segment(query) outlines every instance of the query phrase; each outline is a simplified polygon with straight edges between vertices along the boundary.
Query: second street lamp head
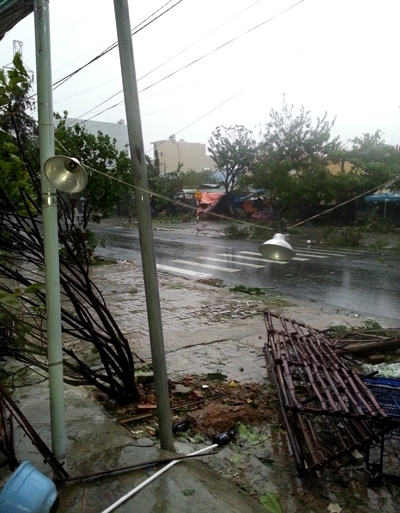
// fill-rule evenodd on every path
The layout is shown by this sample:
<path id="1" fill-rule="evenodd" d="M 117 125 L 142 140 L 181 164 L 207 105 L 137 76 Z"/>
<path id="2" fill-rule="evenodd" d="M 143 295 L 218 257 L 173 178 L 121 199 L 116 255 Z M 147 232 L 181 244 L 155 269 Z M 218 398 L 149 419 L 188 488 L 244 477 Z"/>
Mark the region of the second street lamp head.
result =
<path id="1" fill-rule="evenodd" d="M 268 240 L 259 246 L 259 252 L 265 257 L 271 260 L 284 261 L 289 261 L 295 256 L 295 252 L 290 244 L 286 240 L 284 235 L 280 233 L 276 233 L 272 239 Z"/>

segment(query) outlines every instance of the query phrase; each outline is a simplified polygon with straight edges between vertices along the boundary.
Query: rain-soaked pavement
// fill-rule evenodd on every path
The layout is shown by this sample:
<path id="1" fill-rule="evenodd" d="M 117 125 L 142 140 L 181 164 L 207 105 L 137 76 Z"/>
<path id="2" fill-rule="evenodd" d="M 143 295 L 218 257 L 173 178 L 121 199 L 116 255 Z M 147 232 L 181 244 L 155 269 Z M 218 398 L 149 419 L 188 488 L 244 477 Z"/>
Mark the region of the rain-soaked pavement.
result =
<path id="1" fill-rule="evenodd" d="M 273 416 L 260 423 L 246 426 L 247 431 L 213 456 L 204 457 L 202 462 L 181 463 L 115 511 L 167 512 L 198 513 L 204 511 L 239 513 L 266 511 L 259 503 L 259 498 L 275 492 L 283 513 L 398 513 L 400 509 L 400 488 L 391 480 L 371 487 L 362 456 L 355 452 L 342 460 L 340 466 L 299 479 L 288 446 L 283 424 Z M 260 312 L 267 306 L 296 320 L 306 322 L 318 329 L 337 324 L 358 325 L 367 317 L 357 317 L 341 307 L 333 309 L 307 299 L 291 306 L 268 298 L 251 297 L 198 283 L 170 273 L 160 272 L 159 278 L 168 374 L 170 379 L 178 381 L 181 376 L 223 371 L 227 381 L 234 380 L 238 383 L 254 383 L 274 393 L 268 379 L 262 349 L 265 338 L 265 328 Z M 90 389 L 83 387 L 76 389 L 66 386 L 68 452 L 69 472 L 74 475 L 146 461 L 164 455 L 157 447 L 157 437 L 145 433 L 139 436 L 115 422 L 94 399 Z M 148 360 L 150 355 L 143 282 L 140 268 L 125 262 L 114 265 L 93 268 L 91 272 L 117 322 L 138 354 Z M 155 471 L 149 467 L 143 470 L 98 480 L 60 487 L 60 513 L 98 513 Z M 50 445 L 47 385 L 37 373 L 25 373 L 14 389 L 13 397 L 44 440 Z M 48 473 L 40 456 L 24 436 L 18 435 L 17 452 L 21 459 L 30 458 L 40 470 Z M 205 436 L 205 443 L 183 435 L 177 441 L 175 450 L 185 455 L 210 442 Z M 243 252 L 243 245 L 212 238 L 213 251 L 226 252 L 228 248 Z M 350 269 L 359 267 L 364 256 L 332 257 Z M 190 244 L 167 245 L 170 259 L 183 256 Z M 88 352 L 92 365 L 96 356 L 79 341 L 66 339 L 65 343 L 76 351 Z M 399 446 L 395 440 L 388 454 L 396 472 L 400 466 L 398 460 Z M 257 272 L 290 274 L 286 265 L 275 268 L 254 269 Z M 331 278 L 351 289 L 354 280 L 335 277 Z M 191 255 L 192 259 L 199 255 L 204 242 L 200 240 Z M 309 261 L 298 261 L 301 270 L 311 269 Z M 364 261 L 379 268 L 373 257 L 367 256 Z M 118 253 L 118 260 L 128 260 L 126 254 Z M 314 280 L 314 288 L 322 284 L 320 277 Z M 36 387 L 24 387 L 24 382 L 36 383 Z M 128 232 L 126 238 L 128 246 L 133 243 Z M 397 316 L 388 324 L 396 325 Z M 5 476 L 4 467 L 0 472 L 0 478 Z M 223 251 L 215 247 L 224 244 Z"/>
<path id="2" fill-rule="evenodd" d="M 221 237 L 223 226 L 210 222 L 196 235 L 196 223 L 172 225 L 168 228 L 155 224 L 154 238 L 157 263 L 168 268 L 177 275 L 186 271 L 207 273 L 229 285 L 239 285 L 271 289 L 287 298 L 308 300 L 347 314 L 351 313 L 366 316 L 371 316 L 384 323 L 398 322 L 400 309 L 400 266 L 398 257 L 395 252 L 362 248 L 349 249 L 343 248 L 329 248 L 299 240 L 291 241 L 296 252 L 296 258 L 288 263 L 266 262 L 258 252 L 259 243 L 254 241 L 230 240 Z M 141 262 L 137 227 L 123 227 L 121 221 L 113 221 L 92 227 L 99 237 L 105 236 L 105 248 L 98 248 L 97 253 L 102 256 L 137 262 Z"/>

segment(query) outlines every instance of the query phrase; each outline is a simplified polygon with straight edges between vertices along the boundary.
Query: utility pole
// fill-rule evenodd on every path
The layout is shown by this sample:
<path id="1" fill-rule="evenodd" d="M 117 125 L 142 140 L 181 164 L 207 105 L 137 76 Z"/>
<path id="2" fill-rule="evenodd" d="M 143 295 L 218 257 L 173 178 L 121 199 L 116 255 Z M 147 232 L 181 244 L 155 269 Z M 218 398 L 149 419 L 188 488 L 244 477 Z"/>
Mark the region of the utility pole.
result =
<path id="1" fill-rule="evenodd" d="M 146 299 L 154 377 L 160 444 L 162 449 L 173 451 L 173 442 L 169 394 L 163 335 L 160 303 L 151 216 L 148 187 L 138 94 L 129 11 L 127 0 L 114 0 L 114 6 L 118 39 L 128 132 L 131 155 L 131 162 L 135 192 L 139 233 Z"/>
<path id="2" fill-rule="evenodd" d="M 55 188 L 47 179 L 44 173 L 44 164 L 47 159 L 54 156 L 54 136 L 50 36 L 49 0 L 35 0 L 34 5 L 35 33 L 36 43 L 37 91 L 41 185 L 41 193 L 44 251 L 47 331 L 49 383 L 52 448 L 55 457 L 66 466 L 66 443 L 63 380 L 63 365 L 59 263 L 58 240 L 57 194 Z"/>

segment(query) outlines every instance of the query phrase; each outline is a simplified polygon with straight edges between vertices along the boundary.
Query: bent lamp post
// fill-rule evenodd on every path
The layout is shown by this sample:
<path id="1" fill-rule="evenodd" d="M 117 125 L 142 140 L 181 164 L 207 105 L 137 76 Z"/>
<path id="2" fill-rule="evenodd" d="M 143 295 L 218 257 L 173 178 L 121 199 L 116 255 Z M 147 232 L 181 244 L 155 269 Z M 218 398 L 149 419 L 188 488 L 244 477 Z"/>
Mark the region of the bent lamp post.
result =
<path id="1" fill-rule="evenodd" d="M 286 240 L 284 235 L 280 233 L 276 233 L 272 239 L 268 240 L 259 246 L 259 252 L 265 257 L 271 260 L 282 261 L 286 261 L 290 260 L 295 256 L 295 252 L 290 244 Z"/>

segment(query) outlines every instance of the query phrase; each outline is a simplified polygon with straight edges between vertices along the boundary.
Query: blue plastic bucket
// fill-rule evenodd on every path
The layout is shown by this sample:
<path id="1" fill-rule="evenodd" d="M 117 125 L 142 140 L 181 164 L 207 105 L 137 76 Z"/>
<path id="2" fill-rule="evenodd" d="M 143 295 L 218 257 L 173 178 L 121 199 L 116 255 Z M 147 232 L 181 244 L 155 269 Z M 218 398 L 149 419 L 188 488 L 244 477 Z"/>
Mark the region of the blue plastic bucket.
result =
<path id="1" fill-rule="evenodd" d="M 48 478 L 42 474 L 28 461 L 24 461 L 8 480 L 0 494 L 0 513 L 49 513 L 52 506 L 55 502 L 57 497 L 57 492 L 54 483 Z"/>

